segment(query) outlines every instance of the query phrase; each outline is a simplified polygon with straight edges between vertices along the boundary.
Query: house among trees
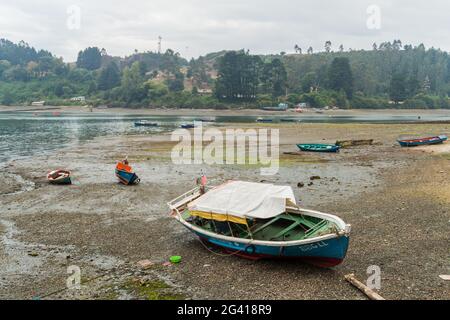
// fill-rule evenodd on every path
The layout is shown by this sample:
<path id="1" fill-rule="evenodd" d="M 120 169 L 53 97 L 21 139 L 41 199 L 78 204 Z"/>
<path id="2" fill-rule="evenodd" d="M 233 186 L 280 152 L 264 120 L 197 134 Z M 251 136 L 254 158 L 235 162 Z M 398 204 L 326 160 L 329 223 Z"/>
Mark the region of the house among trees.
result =
<path id="1" fill-rule="evenodd" d="M 80 96 L 78 97 L 74 97 L 69 100 L 74 101 L 85 102 L 85 100 L 86 100 L 84 96 Z"/>

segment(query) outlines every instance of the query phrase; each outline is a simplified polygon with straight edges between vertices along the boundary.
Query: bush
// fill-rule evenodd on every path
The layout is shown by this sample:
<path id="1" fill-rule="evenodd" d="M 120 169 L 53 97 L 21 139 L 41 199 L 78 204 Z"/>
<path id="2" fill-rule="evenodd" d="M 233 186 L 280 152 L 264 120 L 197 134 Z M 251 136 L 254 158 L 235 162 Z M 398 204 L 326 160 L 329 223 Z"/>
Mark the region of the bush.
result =
<path id="1" fill-rule="evenodd" d="M 367 97 L 359 94 L 353 96 L 353 98 L 350 102 L 350 104 L 352 108 L 361 109 L 381 109 L 393 107 L 389 104 L 388 99 Z"/>

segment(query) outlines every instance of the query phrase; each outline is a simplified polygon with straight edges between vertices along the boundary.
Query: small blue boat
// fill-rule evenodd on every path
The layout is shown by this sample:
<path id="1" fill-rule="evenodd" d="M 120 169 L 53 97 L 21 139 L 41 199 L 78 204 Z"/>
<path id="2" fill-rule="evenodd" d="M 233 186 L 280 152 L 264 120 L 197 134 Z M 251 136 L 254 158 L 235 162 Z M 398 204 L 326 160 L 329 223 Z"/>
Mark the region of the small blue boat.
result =
<path id="1" fill-rule="evenodd" d="M 133 172 L 132 171 L 131 167 L 121 162 L 119 162 L 116 167 L 115 170 L 115 174 L 116 176 L 119 180 L 119 182 L 125 185 L 130 185 L 137 184 L 140 182 L 140 178 Z"/>
<path id="2" fill-rule="evenodd" d="M 410 139 L 400 139 L 398 140 L 399 144 L 403 147 L 414 147 L 423 145 L 427 145 L 440 144 L 446 141 L 447 141 L 448 137 L 444 135 L 439 135 L 441 136 L 428 137 L 424 138 Z"/>
<path id="3" fill-rule="evenodd" d="M 193 124 L 183 124 L 179 127 L 185 129 L 191 129 L 195 128 L 195 125 Z"/>
<path id="4" fill-rule="evenodd" d="M 168 203 L 172 216 L 188 229 L 195 234 L 206 244 L 218 247 L 231 254 L 255 260 L 266 258 L 287 258 L 298 259 L 322 267 L 330 267 L 335 266 L 343 262 L 348 250 L 351 227 L 337 216 L 316 211 L 300 208 L 296 205 L 292 189 L 286 186 L 276 186 L 269 184 L 256 183 L 237 181 L 232 181 L 204 192 L 197 188 L 192 190 Z"/>

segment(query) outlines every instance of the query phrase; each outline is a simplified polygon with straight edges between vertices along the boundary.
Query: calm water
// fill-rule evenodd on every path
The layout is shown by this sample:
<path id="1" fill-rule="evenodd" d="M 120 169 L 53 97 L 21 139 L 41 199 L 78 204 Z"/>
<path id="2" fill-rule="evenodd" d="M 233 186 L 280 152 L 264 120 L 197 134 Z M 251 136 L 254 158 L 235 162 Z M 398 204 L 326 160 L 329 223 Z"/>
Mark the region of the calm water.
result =
<path id="1" fill-rule="evenodd" d="M 59 147 L 92 139 L 99 136 L 133 134 L 150 134 L 172 130 L 179 127 L 181 123 L 189 123 L 201 117 L 154 116 L 124 115 L 117 115 L 111 114 L 107 115 L 72 113 L 64 113 L 58 116 L 48 113 L 41 113 L 36 115 L 26 112 L 0 112 L 0 164 L 12 159 L 32 156 L 38 153 L 49 152 Z M 358 122 L 389 123 L 413 121 L 418 121 L 418 117 L 413 115 L 404 115 L 400 116 L 385 114 L 379 114 L 360 116 L 341 116 L 322 114 L 307 115 L 285 114 L 265 117 L 279 123 L 284 120 L 292 120 L 304 122 L 329 122 L 333 123 L 346 122 Z M 254 123 L 258 117 L 246 116 L 215 116 L 216 123 L 207 125 L 219 125 L 223 123 Z M 134 121 L 144 119 L 160 123 L 159 127 L 134 127 Z M 429 115 L 421 117 L 421 121 L 450 120 L 450 116 L 439 116 Z"/>

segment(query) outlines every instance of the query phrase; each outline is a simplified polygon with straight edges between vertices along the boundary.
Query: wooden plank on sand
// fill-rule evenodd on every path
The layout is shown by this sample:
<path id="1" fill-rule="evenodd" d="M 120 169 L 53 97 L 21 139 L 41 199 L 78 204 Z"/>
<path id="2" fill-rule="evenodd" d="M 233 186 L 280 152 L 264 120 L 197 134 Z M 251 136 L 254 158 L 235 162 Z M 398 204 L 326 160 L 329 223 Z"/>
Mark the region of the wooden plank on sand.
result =
<path id="1" fill-rule="evenodd" d="M 345 279 L 357 288 L 372 300 L 386 300 L 374 291 L 356 279 L 354 274 L 350 274 L 345 276 Z"/>

